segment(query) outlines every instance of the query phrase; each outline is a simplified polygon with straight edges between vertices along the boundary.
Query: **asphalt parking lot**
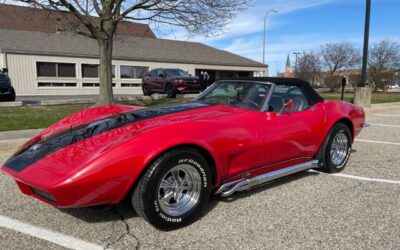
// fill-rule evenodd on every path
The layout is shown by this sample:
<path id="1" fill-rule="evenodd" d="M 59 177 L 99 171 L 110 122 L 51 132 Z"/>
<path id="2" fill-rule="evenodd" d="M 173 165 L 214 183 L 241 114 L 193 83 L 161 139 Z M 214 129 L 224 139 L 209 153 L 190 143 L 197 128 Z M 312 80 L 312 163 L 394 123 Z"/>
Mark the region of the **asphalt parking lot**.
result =
<path id="1" fill-rule="evenodd" d="M 20 193 L 12 179 L 0 173 L 0 249 L 61 249 L 65 248 L 88 249 L 161 249 L 308 249 L 312 248 L 329 249 L 400 249 L 400 105 L 392 105 L 380 110 L 374 110 L 367 113 L 367 121 L 372 125 L 361 133 L 353 146 L 353 152 L 346 168 L 342 173 L 335 175 L 324 174 L 314 171 L 310 171 L 294 175 L 253 190 L 236 194 L 229 198 L 211 198 L 208 211 L 201 220 L 185 228 L 170 232 L 162 232 L 155 229 L 138 217 L 128 203 L 122 203 L 107 211 L 97 211 L 90 209 L 78 209 L 58 210 Z M 0 162 L 4 161 L 25 139 L 0 141 Z"/>

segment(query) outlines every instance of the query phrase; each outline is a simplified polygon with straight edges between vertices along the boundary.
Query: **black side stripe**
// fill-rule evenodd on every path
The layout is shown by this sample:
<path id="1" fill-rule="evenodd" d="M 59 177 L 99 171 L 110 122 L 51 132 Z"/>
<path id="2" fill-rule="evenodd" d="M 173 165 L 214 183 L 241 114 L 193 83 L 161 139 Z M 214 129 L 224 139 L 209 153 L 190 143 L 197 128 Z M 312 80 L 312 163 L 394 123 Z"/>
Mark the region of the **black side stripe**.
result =
<path id="1" fill-rule="evenodd" d="M 164 115 L 211 106 L 211 104 L 196 102 L 187 103 L 155 108 L 142 109 L 114 115 L 91 123 L 78 126 L 52 135 L 37 143 L 28 146 L 15 154 L 5 162 L 4 166 L 17 172 L 21 172 L 32 164 L 48 155 L 77 142 L 105 132 L 136 122 Z"/>

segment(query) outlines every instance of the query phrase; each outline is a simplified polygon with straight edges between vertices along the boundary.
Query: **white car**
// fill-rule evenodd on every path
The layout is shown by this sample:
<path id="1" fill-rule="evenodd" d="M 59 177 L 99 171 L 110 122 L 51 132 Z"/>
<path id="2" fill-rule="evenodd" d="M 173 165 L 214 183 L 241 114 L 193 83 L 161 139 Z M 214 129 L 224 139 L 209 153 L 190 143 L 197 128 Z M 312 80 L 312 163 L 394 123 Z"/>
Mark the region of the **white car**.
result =
<path id="1" fill-rule="evenodd" d="M 389 89 L 400 89 L 400 87 L 398 83 L 393 83 L 389 85 Z"/>

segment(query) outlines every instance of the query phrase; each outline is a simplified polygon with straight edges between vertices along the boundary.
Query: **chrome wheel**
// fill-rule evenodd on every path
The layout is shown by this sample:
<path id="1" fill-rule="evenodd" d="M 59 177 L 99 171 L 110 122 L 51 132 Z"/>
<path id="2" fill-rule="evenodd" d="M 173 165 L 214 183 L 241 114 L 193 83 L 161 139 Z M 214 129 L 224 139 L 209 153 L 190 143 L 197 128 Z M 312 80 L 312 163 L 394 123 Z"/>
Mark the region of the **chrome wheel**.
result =
<path id="1" fill-rule="evenodd" d="M 343 132 L 338 132 L 333 139 L 332 142 L 330 150 L 330 155 L 331 161 L 334 165 L 338 166 L 342 164 L 345 160 L 347 156 L 348 152 L 348 148 L 349 142 L 347 137 L 345 133 Z"/>
<path id="2" fill-rule="evenodd" d="M 184 214 L 190 210 L 198 203 L 200 195 L 201 189 L 201 177 L 199 172 L 194 166 L 186 164 L 182 164 L 176 166 L 169 171 L 164 176 L 159 184 L 158 191 L 158 202 L 162 211 L 171 216 L 180 216 Z"/>

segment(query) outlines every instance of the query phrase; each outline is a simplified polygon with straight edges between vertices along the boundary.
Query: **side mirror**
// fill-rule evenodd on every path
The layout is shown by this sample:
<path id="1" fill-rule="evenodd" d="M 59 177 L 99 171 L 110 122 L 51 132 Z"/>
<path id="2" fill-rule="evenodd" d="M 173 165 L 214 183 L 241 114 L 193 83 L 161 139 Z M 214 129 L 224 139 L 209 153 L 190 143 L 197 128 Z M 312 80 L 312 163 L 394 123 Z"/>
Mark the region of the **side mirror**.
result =
<path id="1" fill-rule="evenodd" d="M 159 77 L 164 78 L 165 76 L 165 75 L 161 73 L 160 75 L 159 73 Z"/>
<path id="2" fill-rule="evenodd" d="M 285 102 L 278 114 L 278 116 L 282 116 L 281 115 L 283 111 L 283 110 L 288 109 L 289 109 L 289 110 L 293 108 L 293 104 L 294 105 L 292 100 L 290 99 L 286 100 L 285 101 Z"/>
<path id="3" fill-rule="evenodd" d="M 2 72 L 6 74 L 8 73 L 8 68 L 2 68 Z"/>

